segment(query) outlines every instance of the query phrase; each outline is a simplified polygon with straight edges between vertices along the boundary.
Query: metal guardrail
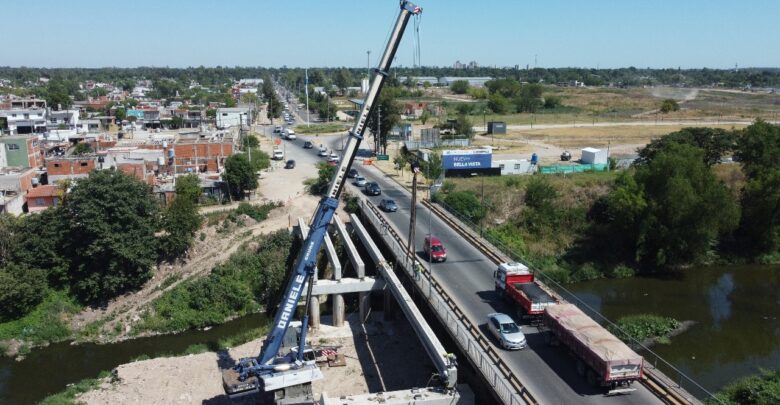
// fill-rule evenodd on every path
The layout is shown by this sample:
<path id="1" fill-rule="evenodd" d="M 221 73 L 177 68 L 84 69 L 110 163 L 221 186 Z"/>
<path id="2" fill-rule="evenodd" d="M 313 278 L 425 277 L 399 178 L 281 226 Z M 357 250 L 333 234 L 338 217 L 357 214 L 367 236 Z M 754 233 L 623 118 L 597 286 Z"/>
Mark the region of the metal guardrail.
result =
<path id="1" fill-rule="evenodd" d="M 368 200 L 361 198 L 363 218 L 369 222 L 380 235 L 385 243 L 395 255 L 396 263 L 406 273 L 429 303 L 434 313 L 450 332 L 459 346 L 468 356 L 503 403 L 508 405 L 525 404 L 538 404 L 536 400 L 506 364 L 475 325 L 469 320 L 443 288 L 426 270 L 415 274 L 415 255 L 406 249 L 406 244 L 393 225 L 384 220 L 376 207 Z"/>
<path id="2" fill-rule="evenodd" d="M 688 392 L 689 388 L 682 386 L 684 380 L 705 397 L 720 402 L 714 395 L 684 374 L 658 355 L 637 342 L 647 353 L 645 357 L 645 372 L 641 383 L 660 399 L 666 403 L 674 405 L 691 404 L 701 404 L 700 400 Z M 495 263 L 507 262 L 507 259 L 522 262 L 522 258 L 497 240 L 492 240 L 487 236 L 480 236 L 476 226 L 449 209 L 440 203 L 432 203 L 428 200 L 423 200 L 422 204 L 436 214 L 442 221 L 446 223 Z M 542 272 L 525 262 L 528 267 L 533 269 L 536 275 L 544 282 L 548 284 L 546 289 L 560 299 L 563 298 L 559 292 L 551 289 L 549 285 L 557 285 L 557 283 Z M 659 360 L 678 373 L 679 382 L 676 382 L 655 367 Z M 582 308 L 590 317 L 594 315 L 592 308 Z M 610 320 L 598 313 L 594 314 L 600 318 L 611 324 Z M 575 296 L 568 291 L 564 291 L 567 295 L 576 300 Z"/>

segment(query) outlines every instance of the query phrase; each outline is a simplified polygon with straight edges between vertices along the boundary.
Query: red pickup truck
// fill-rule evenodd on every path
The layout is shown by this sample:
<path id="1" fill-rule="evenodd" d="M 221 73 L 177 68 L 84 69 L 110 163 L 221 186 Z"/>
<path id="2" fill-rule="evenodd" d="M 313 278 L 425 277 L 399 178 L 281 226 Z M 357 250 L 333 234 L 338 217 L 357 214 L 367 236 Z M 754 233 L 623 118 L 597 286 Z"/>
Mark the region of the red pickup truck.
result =
<path id="1" fill-rule="evenodd" d="M 524 317 L 529 317 L 533 320 L 539 320 L 541 315 L 546 307 L 557 303 L 556 299 L 535 281 L 533 273 L 524 264 L 511 262 L 513 263 L 501 263 L 494 273 L 495 289 L 498 294 L 506 299 L 514 301 L 518 304 L 518 315 Z"/>

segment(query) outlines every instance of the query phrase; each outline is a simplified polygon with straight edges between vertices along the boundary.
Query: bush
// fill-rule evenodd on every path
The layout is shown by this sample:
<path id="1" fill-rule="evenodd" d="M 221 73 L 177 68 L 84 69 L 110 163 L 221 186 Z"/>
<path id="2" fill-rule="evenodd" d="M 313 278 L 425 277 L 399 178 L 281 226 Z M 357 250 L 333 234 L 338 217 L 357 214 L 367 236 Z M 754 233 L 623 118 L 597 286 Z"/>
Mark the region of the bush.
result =
<path id="1" fill-rule="evenodd" d="M 19 318 L 30 312 L 35 306 L 39 304 L 45 295 L 47 288 L 45 271 L 40 269 L 31 269 L 12 263 L 7 267 L 0 270 L 0 322 L 8 321 Z"/>
<path id="2" fill-rule="evenodd" d="M 63 318 L 68 315 L 77 313 L 81 308 L 69 297 L 63 292 L 53 292 L 48 295 L 35 309 L 25 316 L 16 320 L 0 324 L 0 340 L 18 339 L 37 344 L 66 340 L 71 337 L 71 332 Z"/>
<path id="3" fill-rule="evenodd" d="M 721 403 L 746 405 L 758 404 L 776 404 L 780 403 L 780 369 L 775 370 L 761 370 L 759 374 L 743 378 L 727 386 L 720 392 L 716 396 Z"/>
<path id="4" fill-rule="evenodd" d="M 454 191 L 447 194 L 444 198 L 444 203 L 452 210 L 456 213 L 461 215 L 473 223 L 477 223 L 485 217 L 486 213 L 486 209 L 473 192 L 469 191 Z"/>
<path id="5" fill-rule="evenodd" d="M 634 340 L 641 342 L 649 338 L 667 337 L 674 330 L 680 326 L 680 322 L 672 318 L 649 314 L 640 314 L 619 318 L 615 324 L 608 327 L 609 331 L 622 340 L 632 344 Z"/>
<path id="6" fill-rule="evenodd" d="M 573 282 L 578 282 L 592 280 L 602 278 L 605 276 L 593 263 L 585 263 L 575 267 L 571 273 L 571 278 Z"/>
<path id="7" fill-rule="evenodd" d="M 239 316 L 258 311 L 265 302 L 281 288 L 287 269 L 291 264 L 293 237 L 288 231 L 282 230 L 263 237 L 256 252 L 243 248 L 229 258 L 227 262 L 216 267 L 207 278 L 183 282 L 165 293 L 152 303 L 152 309 L 145 314 L 139 329 L 163 332 L 173 332 L 219 324 L 231 317 Z"/>
<path id="8" fill-rule="evenodd" d="M 680 109 L 679 105 L 675 100 L 671 99 L 665 99 L 667 100 L 663 100 L 660 107 L 660 111 L 663 113 L 667 113 L 677 111 Z"/>
<path id="9" fill-rule="evenodd" d="M 255 205 L 244 202 L 241 202 L 238 207 L 231 216 L 234 218 L 240 215 L 246 215 L 258 222 L 263 221 L 268 218 L 269 213 L 274 209 L 280 206 L 278 203 L 269 203 L 261 205 Z"/>

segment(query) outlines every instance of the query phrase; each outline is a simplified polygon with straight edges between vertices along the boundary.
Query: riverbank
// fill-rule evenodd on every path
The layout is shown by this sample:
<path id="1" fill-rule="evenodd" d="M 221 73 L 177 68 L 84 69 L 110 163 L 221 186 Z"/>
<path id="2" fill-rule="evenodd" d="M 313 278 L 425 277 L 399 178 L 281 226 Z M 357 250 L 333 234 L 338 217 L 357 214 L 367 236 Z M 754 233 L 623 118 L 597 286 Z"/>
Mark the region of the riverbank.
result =
<path id="1" fill-rule="evenodd" d="M 338 328 L 325 324 L 321 325 L 320 329 L 309 334 L 309 340 L 313 345 L 335 347 L 346 360 L 345 366 L 330 367 L 324 363 L 320 365 L 325 378 L 312 384 L 316 398 L 325 391 L 332 398 L 371 392 L 388 391 L 425 385 L 433 368 L 407 321 L 400 319 L 388 322 L 382 321 L 382 312 L 375 312 L 364 327 L 360 325 L 357 314 L 350 314 L 344 327 Z M 221 368 L 225 367 L 234 359 L 251 356 L 256 356 L 262 343 L 262 339 L 256 339 L 223 352 L 209 352 L 172 357 L 165 357 L 136 361 L 120 365 L 111 372 L 98 378 L 96 383 L 89 381 L 81 385 L 88 388 L 87 392 L 75 395 L 74 399 L 87 404 L 128 403 L 143 403 L 226 404 L 230 403 L 224 394 L 221 382 Z M 330 317 L 323 317 L 323 322 L 328 322 Z"/>

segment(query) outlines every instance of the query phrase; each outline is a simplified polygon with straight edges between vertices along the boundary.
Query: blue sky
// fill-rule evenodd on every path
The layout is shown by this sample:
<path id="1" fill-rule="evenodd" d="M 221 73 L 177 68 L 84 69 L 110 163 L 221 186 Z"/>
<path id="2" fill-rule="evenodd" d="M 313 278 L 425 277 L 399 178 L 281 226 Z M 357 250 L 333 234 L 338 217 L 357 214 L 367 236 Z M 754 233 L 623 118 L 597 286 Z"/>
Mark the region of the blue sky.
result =
<path id="1" fill-rule="evenodd" d="M 146 0 L 124 1 L 3 0 L 1 65 L 54 67 L 211 66 L 366 66 L 366 51 L 370 49 L 373 66 L 397 13 L 396 0 L 269 0 Z M 482 65 L 558 67 L 635 67 L 729 68 L 739 66 L 780 67 L 780 1 L 774 0 L 589 0 L 419 0 L 424 10 L 420 26 L 422 65 L 451 65 L 456 61 L 476 61 Z M 413 63 L 412 30 L 408 28 L 395 64 L 409 66 Z"/>

